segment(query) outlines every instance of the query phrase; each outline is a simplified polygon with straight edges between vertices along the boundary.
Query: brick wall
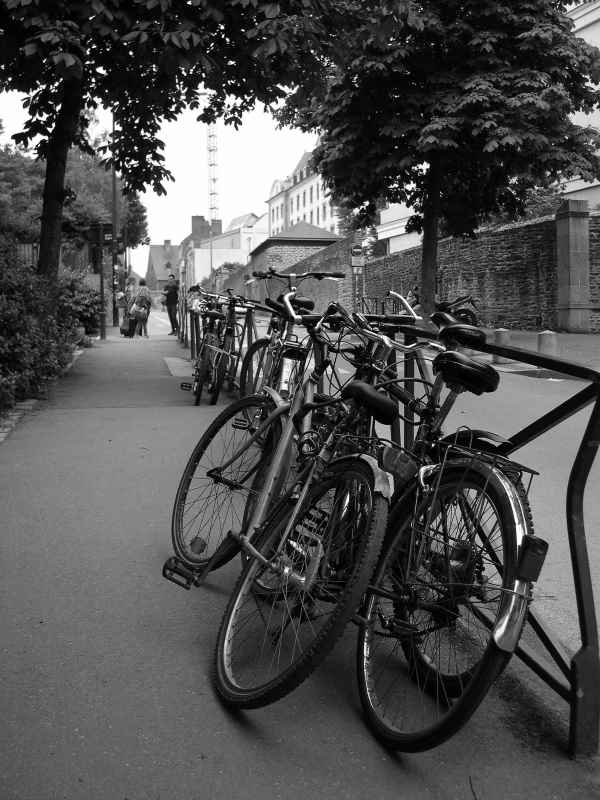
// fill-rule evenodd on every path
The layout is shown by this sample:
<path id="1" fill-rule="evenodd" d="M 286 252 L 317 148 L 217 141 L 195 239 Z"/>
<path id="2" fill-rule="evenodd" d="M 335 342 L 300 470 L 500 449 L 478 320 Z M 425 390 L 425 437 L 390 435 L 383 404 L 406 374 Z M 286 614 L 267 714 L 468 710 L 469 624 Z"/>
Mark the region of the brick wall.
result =
<path id="1" fill-rule="evenodd" d="M 553 218 L 544 218 L 533 222 L 519 223 L 481 232 L 476 240 L 444 239 L 439 242 L 438 292 L 442 299 L 452 299 L 463 294 L 472 294 L 479 303 L 481 320 L 486 324 L 520 328 L 537 328 L 555 326 L 556 304 L 555 252 L 555 223 Z M 381 302 L 390 288 L 405 295 L 411 287 L 420 282 L 421 247 L 416 247 L 368 262 L 364 268 L 362 295 L 369 301 L 376 299 Z M 330 246 L 294 265 L 294 271 L 325 270 L 346 272 L 348 278 L 337 285 L 337 299 L 348 307 L 352 305 L 353 284 L 350 251 L 352 241 L 347 239 Z M 597 291 L 600 300 L 600 216 L 597 220 Z M 320 297 L 323 285 L 314 289 L 313 296 Z M 303 293 L 309 289 L 307 281 L 303 286 Z"/>

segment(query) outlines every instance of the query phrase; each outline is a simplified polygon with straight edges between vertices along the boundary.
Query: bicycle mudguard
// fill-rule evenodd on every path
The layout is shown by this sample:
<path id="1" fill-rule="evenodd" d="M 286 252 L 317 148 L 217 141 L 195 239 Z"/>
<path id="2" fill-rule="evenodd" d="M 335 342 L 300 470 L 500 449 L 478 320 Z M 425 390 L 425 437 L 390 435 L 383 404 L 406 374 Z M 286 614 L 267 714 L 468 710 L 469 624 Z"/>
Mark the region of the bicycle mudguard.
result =
<path id="1" fill-rule="evenodd" d="M 378 464 L 375 458 L 366 454 L 357 453 L 357 454 L 344 456 L 335 459 L 330 463 L 342 464 L 349 461 L 358 460 L 363 461 L 369 465 L 373 473 L 374 485 L 374 491 L 390 502 L 394 492 L 394 479 L 392 475 L 381 468 Z"/>
<path id="2" fill-rule="evenodd" d="M 289 401 L 284 399 L 276 390 L 271 387 L 263 386 L 261 391 L 268 394 L 273 401 L 277 407 L 287 406 L 288 408 L 292 405 Z"/>

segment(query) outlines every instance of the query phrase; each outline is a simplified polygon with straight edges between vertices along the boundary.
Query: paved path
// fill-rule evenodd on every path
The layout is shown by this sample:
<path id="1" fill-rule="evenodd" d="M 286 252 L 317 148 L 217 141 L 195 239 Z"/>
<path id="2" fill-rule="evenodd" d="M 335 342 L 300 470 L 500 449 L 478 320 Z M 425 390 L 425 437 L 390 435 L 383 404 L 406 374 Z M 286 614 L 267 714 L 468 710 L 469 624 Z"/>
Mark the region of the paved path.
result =
<path id="1" fill-rule="evenodd" d="M 439 749 L 413 757 L 390 754 L 373 740 L 362 723 L 353 674 L 353 628 L 318 672 L 292 695 L 276 705 L 247 714 L 231 715 L 215 700 L 210 683 L 210 665 L 217 627 L 237 565 L 216 574 L 204 589 L 188 593 L 164 581 L 159 572 L 169 549 L 170 510 L 178 480 L 190 449 L 216 410 L 203 405 L 196 409 L 167 364 L 185 354 L 173 337 L 166 336 L 166 315 L 151 316 L 151 339 L 132 341 L 112 336 L 84 352 L 46 401 L 38 404 L 0 445 L 2 532 L 0 539 L 0 721 L 0 800 L 200 800 L 318 798 L 449 800 L 563 800 L 600 798 L 597 760 L 570 761 L 565 755 L 566 717 L 564 706 L 518 665 L 512 666 L 467 728 Z M 547 387 L 566 392 L 566 385 L 526 379 L 525 403 L 538 402 Z M 507 384 L 514 396 L 507 425 L 521 412 L 514 375 Z"/>

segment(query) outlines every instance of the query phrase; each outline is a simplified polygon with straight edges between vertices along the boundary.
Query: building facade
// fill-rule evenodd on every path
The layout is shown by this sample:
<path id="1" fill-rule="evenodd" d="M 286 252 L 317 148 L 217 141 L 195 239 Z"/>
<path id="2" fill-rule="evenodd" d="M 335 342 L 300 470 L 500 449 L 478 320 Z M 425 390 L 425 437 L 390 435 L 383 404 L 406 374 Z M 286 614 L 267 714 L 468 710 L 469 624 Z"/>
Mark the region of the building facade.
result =
<path id="1" fill-rule="evenodd" d="M 272 185 L 268 202 L 268 236 L 272 237 L 288 230 L 300 222 L 304 222 L 335 234 L 339 234 L 339 218 L 336 208 L 332 205 L 329 193 L 325 188 L 321 176 L 313 169 L 311 161 L 312 153 L 306 151 L 288 178 L 276 180 Z"/>

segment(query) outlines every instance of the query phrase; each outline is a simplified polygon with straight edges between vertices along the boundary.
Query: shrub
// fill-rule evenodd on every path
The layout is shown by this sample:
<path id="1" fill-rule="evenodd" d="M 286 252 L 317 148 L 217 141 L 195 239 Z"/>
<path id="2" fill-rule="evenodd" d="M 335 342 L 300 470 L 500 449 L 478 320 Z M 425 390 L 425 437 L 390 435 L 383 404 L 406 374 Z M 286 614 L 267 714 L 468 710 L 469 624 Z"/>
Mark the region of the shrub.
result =
<path id="1" fill-rule="evenodd" d="M 8 265 L 0 262 L 0 408 L 7 408 L 28 397 L 39 395 L 50 380 L 59 374 L 71 359 L 74 328 L 83 325 L 88 331 L 97 327 L 99 304 L 98 293 L 86 286 L 81 278 L 70 276 L 61 278 L 57 285 L 50 286 L 30 267 Z"/>

